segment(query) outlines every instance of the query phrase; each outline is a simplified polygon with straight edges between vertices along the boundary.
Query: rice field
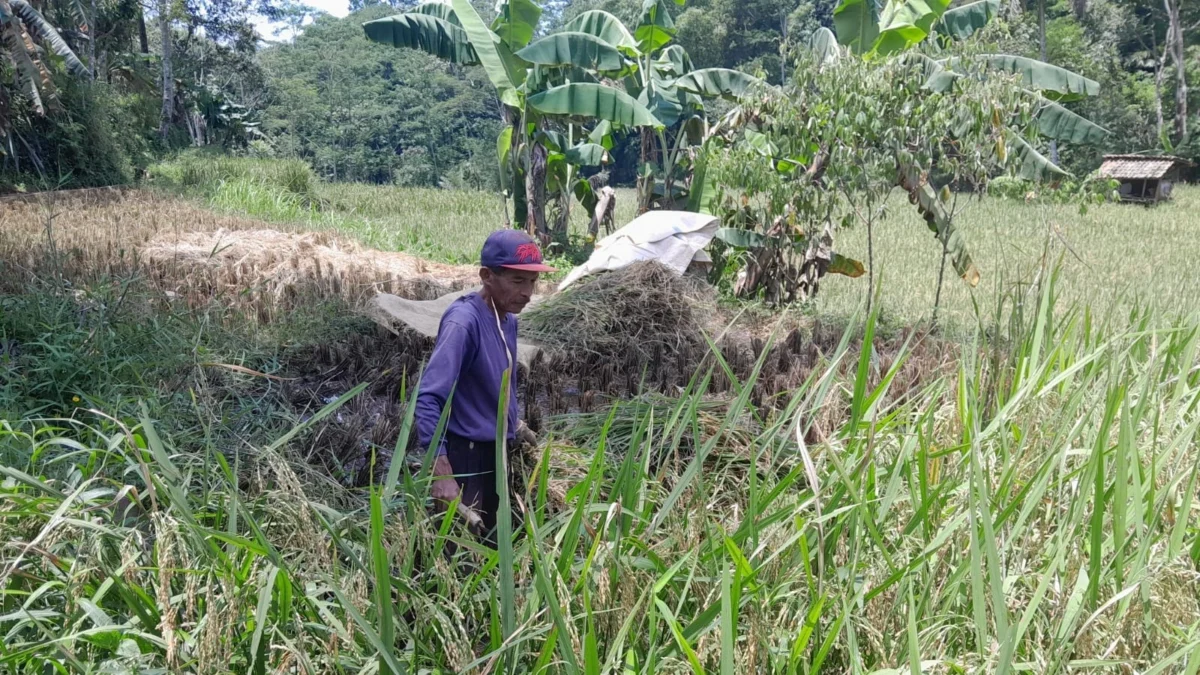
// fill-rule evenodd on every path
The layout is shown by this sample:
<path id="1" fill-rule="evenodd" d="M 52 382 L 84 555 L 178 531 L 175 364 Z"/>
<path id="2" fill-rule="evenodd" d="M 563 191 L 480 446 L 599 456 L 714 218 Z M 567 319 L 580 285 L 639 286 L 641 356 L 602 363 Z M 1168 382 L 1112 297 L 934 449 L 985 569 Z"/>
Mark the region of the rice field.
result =
<path id="1" fill-rule="evenodd" d="M 1093 313 L 1123 316 L 1134 306 L 1167 316 L 1193 313 L 1200 294 L 1200 272 L 1193 263 L 1200 219 L 1200 187 L 1188 186 L 1177 191 L 1175 200 L 1152 208 L 1125 204 L 1090 205 L 1084 214 L 1077 205 L 1059 205 L 986 198 L 961 205 L 961 225 L 983 278 L 975 290 L 954 277 L 953 269 L 948 269 L 942 297 L 943 316 L 949 321 L 974 323 L 976 303 L 988 317 L 1000 297 L 1024 292 L 1051 268 L 1060 266 L 1060 295 L 1064 305 L 1090 308 Z M 876 227 L 875 244 L 881 308 L 888 319 L 903 324 L 930 317 L 936 293 L 940 246 L 904 198 L 891 200 L 889 217 Z M 853 280 L 837 276 L 829 279 L 818 298 L 818 308 L 842 313 L 862 300 L 865 278 Z M 863 227 L 839 234 L 840 252 L 867 261 L 867 235 Z"/>
<path id="2" fill-rule="evenodd" d="M 1191 312 L 1200 293 L 1200 269 L 1192 263 L 1200 198 L 1200 188 L 1185 186 L 1177 190 L 1174 201 L 1151 208 L 1120 204 L 1091 205 L 1082 213 L 1079 206 L 989 198 L 962 198 L 959 221 L 983 278 L 974 290 L 946 271 L 940 310 L 941 322 L 969 329 L 977 323 L 977 307 L 988 317 L 1001 299 L 1022 293 L 1048 269 L 1061 264 L 1060 292 L 1064 306 L 1085 305 L 1095 314 L 1124 313 L 1136 305 L 1170 317 Z M 279 207 L 279 191 L 262 188 L 262 182 L 241 178 L 223 181 L 204 175 L 192 178 L 197 184 L 218 183 L 211 205 L 294 227 L 337 230 L 370 248 L 411 253 L 447 263 L 473 264 L 485 234 L 504 225 L 504 205 L 497 194 L 314 182 L 305 189 L 321 210 L 297 209 L 295 199 L 284 198 Z M 899 195 L 893 195 L 886 217 L 875 226 L 876 267 L 883 321 L 888 325 L 903 326 L 931 319 L 937 291 L 941 248 L 911 206 Z M 846 318 L 864 306 L 868 290 L 867 278 L 828 277 L 811 308 L 820 314 Z M 835 247 L 840 253 L 868 262 L 867 232 L 862 226 L 838 232 Z M 635 215 L 635 195 L 631 189 L 618 189 L 616 224 L 628 223 Z M 577 204 L 572 211 L 572 231 L 581 237 L 588 218 Z M 290 171 L 276 181 L 290 186 L 298 182 Z M 564 267 L 572 262 L 559 258 L 555 263 Z"/>
<path id="3" fill-rule="evenodd" d="M 328 275 L 292 308 L 251 322 L 267 262 L 238 258 L 238 279 L 217 278 L 235 302 L 164 302 L 164 281 L 213 276 L 154 276 L 143 248 L 166 230 L 252 232 L 267 223 L 291 235 L 317 230 L 332 242 L 469 263 L 479 239 L 503 218 L 495 196 L 309 183 L 293 171 L 285 192 L 248 173 L 182 199 L 154 191 L 96 203 L 76 200 L 0 207 L 0 481 L 0 672 L 341 673 L 1140 673 L 1200 673 L 1200 365 L 1200 326 L 1192 310 L 1200 282 L 1190 260 L 1187 212 L 1200 202 L 1200 190 L 1179 190 L 1177 202 L 1154 210 L 1106 205 L 1089 211 L 984 200 L 963 215 L 984 279 L 974 299 L 961 284 L 948 281 L 943 307 L 967 336 L 953 345 L 914 330 L 882 338 L 884 328 L 923 320 L 932 309 L 938 248 L 902 204 L 878 230 L 880 301 L 871 315 L 854 317 L 866 291 L 864 280 L 828 279 L 814 309 L 843 319 L 821 343 L 806 378 L 769 401 L 755 401 L 774 358 L 769 339 L 746 377 L 712 353 L 685 386 L 638 395 L 547 419 L 538 448 L 501 461 L 511 481 L 497 550 L 478 544 L 457 518 L 430 509 L 427 455 L 404 463 L 412 420 L 413 382 L 386 389 L 395 409 L 396 447 L 373 449 L 366 487 L 347 486 L 318 453 L 330 421 L 354 417 L 390 370 L 374 363 L 361 379 L 308 409 L 289 407 L 284 393 L 303 375 L 327 381 L 337 368 L 303 373 L 295 348 L 323 348 L 334 365 L 350 360 L 337 341 L 357 325 L 347 316 L 342 276 Z M 862 231 L 840 238 L 850 255 L 866 247 Z M 714 377 L 730 385 L 710 395 Z"/>

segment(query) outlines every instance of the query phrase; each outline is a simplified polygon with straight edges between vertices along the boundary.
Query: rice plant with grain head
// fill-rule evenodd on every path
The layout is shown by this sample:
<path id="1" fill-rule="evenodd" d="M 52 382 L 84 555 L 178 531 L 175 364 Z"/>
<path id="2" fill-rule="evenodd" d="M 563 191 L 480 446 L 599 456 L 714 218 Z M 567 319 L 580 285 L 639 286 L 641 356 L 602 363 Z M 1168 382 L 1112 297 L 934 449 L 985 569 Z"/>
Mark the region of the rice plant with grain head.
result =
<path id="1" fill-rule="evenodd" d="M 429 511 L 427 471 L 400 461 L 376 464 L 371 487 L 354 491 L 320 479 L 293 458 L 311 429 L 364 391 L 357 386 L 273 441 L 180 449 L 147 407 L 125 415 L 81 411 L 72 419 L 13 419 L 0 424 L 0 519 L 8 536 L 0 554 L 0 664 L 9 672 L 161 671 L 188 672 L 518 672 L 1051 673 L 1072 671 L 1194 673 L 1200 668 L 1200 530 L 1196 514 L 1200 326 L 1193 321 L 1161 326 L 1144 313 L 1119 326 L 1056 304 L 1054 275 L 1048 275 L 1002 339 L 986 324 L 947 369 L 907 392 L 892 390 L 915 341 L 884 367 L 874 351 L 876 316 L 852 325 L 803 383 L 764 408 L 750 402 L 765 358 L 723 398 L 704 395 L 713 376 L 736 378 L 716 350 L 682 391 L 633 398 L 587 414 L 554 418 L 539 450 L 511 460 L 513 535 L 493 550 L 477 544 L 454 516 Z M 413 421 L 412 387 L 403 388 L 402 440 Z M 830 425 L 819 437 L 809 432 L 819 418 Z"/>

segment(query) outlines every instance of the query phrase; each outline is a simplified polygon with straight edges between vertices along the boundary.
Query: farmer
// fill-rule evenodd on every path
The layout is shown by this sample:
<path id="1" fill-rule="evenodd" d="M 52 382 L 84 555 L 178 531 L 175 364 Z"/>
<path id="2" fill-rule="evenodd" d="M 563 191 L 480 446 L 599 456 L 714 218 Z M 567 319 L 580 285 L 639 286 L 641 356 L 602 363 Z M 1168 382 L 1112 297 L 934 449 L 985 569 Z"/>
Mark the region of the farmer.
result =
<path id="1" fill-rule="evenodd" d="M 554 271 L 543 263 L 541 251 L 530 237 L 519 230 L 505 230 L 492 233 L 482 247 L 480 277 L 483 289 L 457 299 L 442 316 L 436 342 L 419 387 L 415 414 L 420 445 L 428 450 L 447 402 L 451 403 L 444 435 L 437 448 L 433 472 L 432 497 L 446 507 L 457 498 L 481 515 L 484 532 L 490 532 L 495 525 L 499 498 L 495 483 L 497 418 L 503 371 L 511 370 L 507 415 L 507 440 L 535 441 L 527 427 L 518 425 L 516 368 L 517 358 L 517 318 L 531 299 L 540 273 Z"/>

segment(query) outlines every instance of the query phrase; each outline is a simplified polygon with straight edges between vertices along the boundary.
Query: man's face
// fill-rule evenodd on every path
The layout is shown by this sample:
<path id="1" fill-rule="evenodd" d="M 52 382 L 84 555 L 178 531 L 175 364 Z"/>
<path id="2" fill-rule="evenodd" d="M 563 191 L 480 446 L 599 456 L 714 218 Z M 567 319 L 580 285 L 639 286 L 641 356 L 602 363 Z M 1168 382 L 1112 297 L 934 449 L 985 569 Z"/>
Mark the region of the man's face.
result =
<path id="1" fill-rule="evenodd" d="M 527 306 L 533 295 L 539 276 L 538 272 L 531 272 L 502 268 L 495 271 L 483 267 L 479 273 L 484 286 L 499 312 L 518 314 Z"/>

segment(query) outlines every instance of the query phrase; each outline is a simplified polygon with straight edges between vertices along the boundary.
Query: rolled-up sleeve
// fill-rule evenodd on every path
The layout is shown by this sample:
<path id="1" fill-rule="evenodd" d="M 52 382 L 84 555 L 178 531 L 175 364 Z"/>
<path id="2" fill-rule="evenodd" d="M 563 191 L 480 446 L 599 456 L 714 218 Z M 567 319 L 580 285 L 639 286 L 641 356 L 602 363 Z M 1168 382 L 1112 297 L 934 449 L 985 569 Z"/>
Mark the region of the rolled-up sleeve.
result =
<path id="1" fill-rule="evenodd" d="M 435 433 L 443 411 L 451 395 L 462 368 L 464 358 L 468 351 L 470 332 L 467 328 L 455 321 L 444 321 L 440 328 L 434 348 L 419 387 L 415 413 L 419 443 L 423 449 L 428 449 Z M 444 443 L 439 443 L 437 454 L 442 455 L 446 453 Z"/>

